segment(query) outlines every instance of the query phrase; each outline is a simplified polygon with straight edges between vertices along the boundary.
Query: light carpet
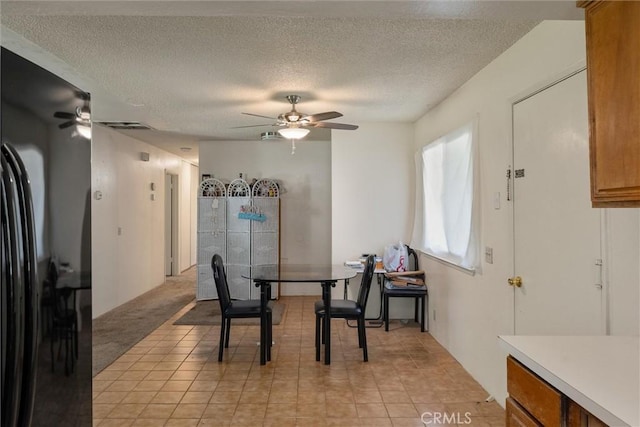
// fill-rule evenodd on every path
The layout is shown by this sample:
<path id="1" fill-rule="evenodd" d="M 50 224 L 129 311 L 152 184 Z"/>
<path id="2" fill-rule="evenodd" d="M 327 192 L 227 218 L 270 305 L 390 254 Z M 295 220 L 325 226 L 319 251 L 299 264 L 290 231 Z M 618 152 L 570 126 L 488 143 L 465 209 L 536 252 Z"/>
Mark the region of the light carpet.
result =
<path id="1" fill-rule="evenodd" d="M 177 276 L 167 277 L 165 283 L 126 303 L 108 312 L 93 320 L 92 328 L 93 338 L 93 362 L 92 371 L 94 376 L 112 363 L 119 357 L 188 304 L 195 299 L 196 277 L 196 268 L 194 267 Z"/>

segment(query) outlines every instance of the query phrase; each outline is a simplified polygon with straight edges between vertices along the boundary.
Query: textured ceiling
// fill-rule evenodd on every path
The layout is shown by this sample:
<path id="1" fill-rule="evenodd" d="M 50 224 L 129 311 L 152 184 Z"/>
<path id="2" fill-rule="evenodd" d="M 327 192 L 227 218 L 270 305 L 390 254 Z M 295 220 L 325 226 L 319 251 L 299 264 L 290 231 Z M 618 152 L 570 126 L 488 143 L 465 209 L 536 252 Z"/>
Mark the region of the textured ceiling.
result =
<path id="1" fill-rule="evenodd" d="M 176 145 L 196 144 L 198 140 L 256 139 L 270 127 L 235 129 L 231 127 L 271 123 L 266 119 L 241 115 L 242 111 L 274 117 L 290 108 L 283 96 L 296 93 L 303 96 L 298 109 L 306 114 L 335 110 L 345 115 L 336 122 L 351 123 L 389 121 L 411 122 L 417 119 L 484 67 L 544 18 L 580 18 L 573 2 L 222 2 L 29 2 L 3 2 L 2 25 L 63 61 L 97 87 L 112 95 L 113 101 L 94 110 L 94 121 L 119 120 L 141 120 L 161 132 L 146 133 L 143 139 L 165 145 L 181 133 Z"/>

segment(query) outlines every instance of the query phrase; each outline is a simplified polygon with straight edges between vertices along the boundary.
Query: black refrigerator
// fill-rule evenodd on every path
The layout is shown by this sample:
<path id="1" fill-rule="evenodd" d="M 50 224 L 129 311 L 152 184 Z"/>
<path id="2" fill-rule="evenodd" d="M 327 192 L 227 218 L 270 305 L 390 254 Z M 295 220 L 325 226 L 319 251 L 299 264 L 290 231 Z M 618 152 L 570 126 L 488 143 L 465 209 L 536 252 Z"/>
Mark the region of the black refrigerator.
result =
<path id="1" fill-rule="evenodd" d="M 0 62 L 1 89 L 0 128 L 1 275 L 0 303 L 1 364 L 0 427 L 55 426 L 91 426 L 92 387 L 91 358 L 91 202 L 91 146 L 90 95 L 50 72 L 3 47 Z M 53 262 L 67 278 L 82 278 L 82 290 L 72 290 L 77 319 L 77 350 L 71 352 L 64 346 L 62 337 L 52 324 L 52 309 L 44 305 L 43 286 L 49 267 Z M 67 358 L 70 353 L 73 358 L 73 369 L 68 369 Z M 68 280 L 67 287 L 74 287 L 72 281 Z"/>

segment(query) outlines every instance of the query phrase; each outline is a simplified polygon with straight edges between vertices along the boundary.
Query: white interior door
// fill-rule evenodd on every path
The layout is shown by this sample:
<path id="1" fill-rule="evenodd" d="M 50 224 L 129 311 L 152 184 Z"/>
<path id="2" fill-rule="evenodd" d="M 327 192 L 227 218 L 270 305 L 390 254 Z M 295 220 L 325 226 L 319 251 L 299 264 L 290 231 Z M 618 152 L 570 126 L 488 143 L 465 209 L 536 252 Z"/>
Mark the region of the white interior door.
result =
<path id="1" fill-rule="evenodd" d="M 603 319 L 601 275 L 601 217 L 600 209 L 591 209 L 589 181 L 588 126 L 586 84 L 586 72 L 583 71 L 513 105 L 514 203 L 514 254 L 515 276 L 522 277 L 522 287 L 514 287 L 515 333 L 519 335 L 595 335 L 603 333 Z"/>

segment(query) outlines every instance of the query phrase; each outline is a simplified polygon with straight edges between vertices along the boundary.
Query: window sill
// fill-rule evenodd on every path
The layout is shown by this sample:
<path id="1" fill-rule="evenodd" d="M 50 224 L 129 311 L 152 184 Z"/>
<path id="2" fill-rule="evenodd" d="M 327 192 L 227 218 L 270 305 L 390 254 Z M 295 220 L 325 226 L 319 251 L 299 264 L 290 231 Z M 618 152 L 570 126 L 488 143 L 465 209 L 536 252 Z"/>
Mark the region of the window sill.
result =
<path id="1" fill-rule="evenodd" d="M 447 266 L 455 269 L 471 276 L 475 276 L 477 269 L 471 269 L 463 267 L 450 261 L 445 259 L 423 251 L 418 249 L 415 250 L 419 252 L 425 256 Z"/>

